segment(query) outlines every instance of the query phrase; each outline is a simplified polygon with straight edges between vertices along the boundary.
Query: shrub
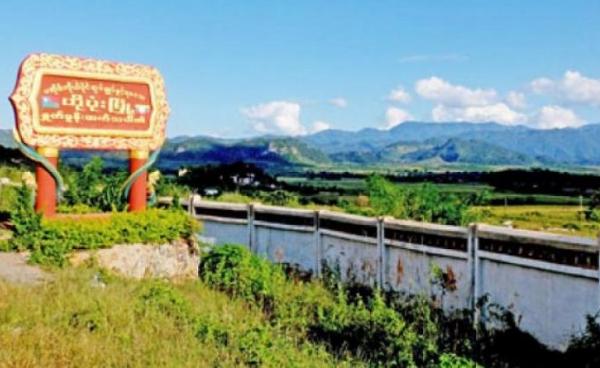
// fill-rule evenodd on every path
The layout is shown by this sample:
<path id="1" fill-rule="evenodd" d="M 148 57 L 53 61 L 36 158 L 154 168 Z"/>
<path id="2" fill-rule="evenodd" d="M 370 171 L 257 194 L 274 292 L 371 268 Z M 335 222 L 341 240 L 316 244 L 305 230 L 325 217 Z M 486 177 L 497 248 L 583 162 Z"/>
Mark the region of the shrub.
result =
<path id="1" fill-rule="evenodd" d="M 323 344 L 339 358 L 349 354 L 372 366 L 423 367 L 435 367 L 438 363 L 439 353 L 439 333 L 433 324 L 433 318 L 427 304 L 423 303 L 416 306 L 421 309 L 413 312 L 409 321 L 394 308 L 387 304 L 381 294 L 376 291 L 371 297 L 350 299 L 345 289 L 337 284 L 335 295 L 317 282 L 303 283 L 287 279 L 279 266 L 271 264 L 266 260 L 253 254 L 245 247 L 236 245 L 225 245 L 213 249 L 203 257 L 199 269 L 200 277 L 209 285 L 230 295 L 242 298 L 251 304 L 258 303 L 265 311 L 272 324 L 281 328 L 287 334 Z M 251 330 L 238 341 L 250 362 L 257 364 L 256 357 L 266 357 L 268 353 L 257 351 L 252 345 L 257 345 L 270 350 L 265 342 L 268 338 L 261 330 Z M 221 335 L 218 328 L 213 329 L 205 323 L 199 333 L 203 336 Z"/>
<path id="2" fill-rule="evenodd" d="M 14 208 L 16 200 L 17 195 L 16 193 L 18 189 L 12 186 L 8 186 L 0 183 L 0 213 L 8 213 Z"/>
<path id="3" fill-rule="evenodd" d="M 93 215 L 86 217 L 60 217 L 42 220 L 31 210 L 23 212 L 22 216 L 17 216 L 17 221 L 15 235 L 11 241 L 18 249 L 28 249 L 32 251 L 30 260 L 35 263 L 63 266 L 66 262 L 68 252 L 74 249 L 93 249 L 109 247 L 116 244 L 140 243 L 149 244 L 161 244 L 180 239 L 191 239 L 193 234 L 198 230 L 198 224 L 183 211 L 150 209 L 146 211 L 137 213 L 116 213 Z"/>
<path id="4" fill-rule="evenodd" d="M 348 303 L 344 295 L 340 294 L 338 301 L 331 307 L 322 308 L 318 306 L 318 318 L 311 330 L 312 338 L 324 341 L 335 351 L 341 353 L 340 349 L 346 349 L 373 365 L 391 367 L 415 367 L 413 348 L 417 338 L 413 329 L 392 309 L 386 306 L 380 295 L 376 294 L 367 306 L 361 301 L 354 305 Z"/>
<path id="5" fill-rule="evenodd" d="M 279 189 L 271 192 L 260 192 L 259 197 L 260 201 L 267 204 L 278 206 L 291 206 L 295 207 L 299 205 L 299 199 L 297 195 L 293 193 L 283 190 Z"/>
<path id="6" fill-rule="evenodd" d="M 238 297 L 264 305 L 270 305 L 275 297 L 275 290 L 283 284 L 285 277 L 281 269 L 271 264 L 265 259 L 255 256 L 246 247 L 234 245 L 223 245 L 214 249 L 202 258 L 199 268 L 200 275 L 204 282 L 213 287 Z"/>
<path id="7" fill-rule="evenodd" d="M 453 354 L 447 353 L 440 356 L 439 368 L 481 368 L 481 366 L 469 359 L 462 357 L 457 356 Z"/>
<path id="8" fill-rule="evenodd" d="M 573 366 L 590 367 L 596 367 L 600 366 L 600 321 L 597 314 L 596 316 L 587 316 L 587 324 L 585 333 L 572 338 L 570 345 L 566 353 L 568 362 Z"/>
<path id="9" fill-rule="evenodd" d="M 23 183 L 17 190 L 16 198 L 14 207 L 11 212 L 11 221 L 14 227 L 14 234 L 11 240 L 11 248 L 21 250 L 27 249 L 29 245 L 35 243 L 35 235 L 41 231 L 41 215 L 34 212 L 33 205 L 33 195 L 30 189 Z"/>
<path id="10" fill-rule="evenodd" d="M 177 184 L 176 179 L 161 175 L 156 185 L 156 195 L 158 196 L 173 197 L 177 196 L 181 198 L 187 197 L 191 194 L 189 188 L 183 185 Z"/>
<path id="11" fill-rule="evenodd" d="M 122 193 L 121 188 L 129 173 L 122 171 L 115 172 L 110 175 L 104 175 L 104 161 L 99 157 L 95 157 L 85 164 L 81 172 L 76 172 L 69 168 L 61 168 L 62 174 L 65 180 L 67 190 L 64 194 L 65 203 L 62 207 L 63 211 L 67 208 L 73 206 L 79 208 L 84 205 L 97 211 L 111 211 L 124 210 L 127 205 Z M 70 209 L 65 211 L 71 213 Z"/>

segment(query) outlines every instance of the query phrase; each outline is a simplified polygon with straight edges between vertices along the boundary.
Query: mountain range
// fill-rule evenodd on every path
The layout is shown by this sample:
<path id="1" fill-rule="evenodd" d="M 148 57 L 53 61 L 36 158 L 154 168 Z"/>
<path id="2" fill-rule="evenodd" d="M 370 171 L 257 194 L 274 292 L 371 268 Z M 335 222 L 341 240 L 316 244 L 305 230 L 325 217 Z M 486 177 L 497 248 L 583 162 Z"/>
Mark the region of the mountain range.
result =
<path id="1" fill-rule="evenodd" d="M 303 166 L 324 166 L 347 165 L 369 166 L 396 165 L 489 165 L 522 166 L 540 165 L 553 166 L 600 166 L 600 124 L 591 124 L 576 128 L 542 130 L 521 126 L 508 126 L 495 123 L 447 123 L 405 122 L 389 130 L 381 130 L 368 128 L 357 131 L 329 130 L 310 135 L 298 137 L 266 136 L 243 139 L 222 139 L 204 136 L 181 136 L 168 139 L 162 150 L 159 165 L 168 168 L 212 163 L 251 162 L 270 169 Z M 10 132 L 0 130 L 0 145 L 10 147 L 14 145 Z M 78 157 L 77 153 L 68 153 L 66 157 Z"/>

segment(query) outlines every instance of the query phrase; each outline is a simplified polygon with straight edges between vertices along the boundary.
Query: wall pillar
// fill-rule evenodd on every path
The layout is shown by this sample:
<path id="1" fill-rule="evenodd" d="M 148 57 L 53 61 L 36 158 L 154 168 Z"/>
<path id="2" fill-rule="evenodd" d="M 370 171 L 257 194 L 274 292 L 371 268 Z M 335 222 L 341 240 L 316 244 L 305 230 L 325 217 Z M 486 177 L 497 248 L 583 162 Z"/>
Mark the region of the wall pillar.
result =
<path id="1" fill-rule="evenodd" d="M 144 211 L 146 209 L 147 199 L 147 172 L 145 171 L 139 175 L 137 179 L 132 183 L 129 194 L 129 211 L 132 212 Z M 129 162 L 130 173 L 134 172 L 141 167 L 147 162 L 149 154 L 148 150 L 131 150 Z"/>
<path id="2" fill-rule="evenodd" d="M 383 289 L 385 288 L 386 272 L 387 260 L 386 262 L 385 241 L 385 217 L 378 217 L 377 222 L 377 248 L 378 256 L 377 279 L 377 284 L 379 288 Z"/>
<path id="3" fill-rule="evenodd" d="M 56 191 L 57 187 L 56 182 L 52 175 L 41 165 L 37 163 L 35 171 L 37 186 L 35 205 L 36 212 L 40 213 L 44 216 L 49 217 L 56 215 L 56 206 L 57 202 Z M 38 147 L 37 152 L 42 156 L 46 158 L 50 164 L 57 168 L 59 152 L 58 148 L 44 147 Z"/>
<path id="4" fill-rule="evenodd" d="M 470 224 L 468 228 L 468 265 L 470 276 L 471 305 L 473 321 L 473 325 L 476 331 L 478 330 L 481 317 L 481 312 L 478 306 L 480 295 L 480 284 L 479 257 L 478 253 L 479 243 L 477 232 L 477 224 Z"/>
<path id="5" fill-rule="evenodd" d="M 255 212 L 255 207 L 253 203 L 249 203 L 247 207 L 247 211 L 248 217 L 247 221 L 248 231 L 248 246 L 249 250 L 253 252 L 257 252 L 257 247 L 255 243 L 255 228 L 254 224 Z"/>
<path id="6" fill-rule="evenodd" d="M 314 213 L 314 230 L 315 252 L 315 273 L 317 277 L 322 277 L 322 250 L 320 224 L 320 215 L 321 211 L 317 209 Z"/>

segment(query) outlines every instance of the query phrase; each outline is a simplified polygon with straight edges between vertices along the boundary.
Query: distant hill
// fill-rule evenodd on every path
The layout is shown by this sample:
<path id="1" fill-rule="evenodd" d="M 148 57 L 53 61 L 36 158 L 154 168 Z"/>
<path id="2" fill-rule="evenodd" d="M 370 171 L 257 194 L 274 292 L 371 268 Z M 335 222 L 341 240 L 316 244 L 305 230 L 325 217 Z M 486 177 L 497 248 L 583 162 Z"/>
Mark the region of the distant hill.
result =
<path id="1" fill-rule="evenodd" d="M 440 144 L 429 146 L 424 145 L 424 147 L 398 156 L 383 155 L 386 162 L 404 162 L 413 163 L 417 162 L 424 163 L 430 161 L 438 163 L 457 163 L 487 165 L 510 165 L 521 166 L 537 164 L 536 160 L 526 155 L 500 147 L 481 141 L 470 139 L 465 140 L 457 138 L 451 138 Z M 389 151 L 388 147 L 384 152 Z"/>
<path id="2" fill-rule="evenodd" d="M 493 134 L 501 132 L 510 132 L 526 131 L 531 130 L 523 126 L 511 127 L 494 123 L 483 123 L 479 124 L 469 123 L 435 123 L 405 122 L 389 130 L 381 130 L 369 128 L 354 132 L 338 130 L 328 130 L 304 137 L 303 141 L 316 147 L 327 153 L 333 153 L 353 151 L 368 151 L 377 150 L 398 142 L 422 142 L 434 138 L 446 138 L 459 137 L 466 134 Z"/>
<path id="3" fill-rule="evenodd" d="M 15 144 L 12 136 L 12 132 L 9 130 L 0 130 L 0 146 L 7 148 L 14 148 Z"/>
<path id="4" fill-rule="evenodd" d="M 331 163 L 330 158 L 319 150 L 311 147 L 305 143 L 294 138 L 278 137 L 263 137 L 241 140 L 225 140 L 206 137 L 192 137 L 188 138 L 179 138 L 168 140 L 162 150 L 160 158 L 160 166 L 173 167 L 207 164 L 232 163 L 242 161 L 273 169 L 307 165 L 311 166 Z"/>
<path id="5" fill-rule="evenodd" d="M 340 160 L 365 164 L 375 160 L 402 163 L 408 162 L 425 164 L 422 160 L 429 155 L 422 153 L 450 140 L 450 146 L 471 146 L 470 151 L 486 153 L 485 156 L 473 155 L 470 160 L 466 154 L 459 162 L 494 165 L 499 163 L 510 164 L 522 162 L 526 165 L 531 163 L 571 165 L 600 165 L 600 124 L 592 124 L 577 128 L 541 130 L 520 126 L 506 126 L 495 123 L 443 123 L 405 122 L 388 131 L 372 129 L 366 129 L 354 132 L 331 130 L 304 137 L 304 141 Z M 452 156 L 441 155 L 442 162 L 457 162 L 445 160 Z M 406 150 L 420 151 L 408 156 Z M 474 149 L 473 142 L 477 142 L 478 149 Z M 491 145 L 489 150 L 484 149 L 485 145 Z M 438 143 L 432 145 L 432 138 Z"/>
<path id="6" fill-rule="evenodd" d="M 346 164 L 364 166 L 405 164 L 428 165 L 503 165 L 526 166 L 532 165 L 593 166 L 600 165 L 600 125 L 596 124 L 575 128 L 548 130 L 539 130 L 521 126 L 507 126 L 494 123 L 445 123 L 405 122 L 390 130 L 364 129 L 354 132 L 339 130 L 329 130 L 302 137 L 265 136 L 246 139 L 222 139 L 204 136 L 181 136 L 168 139 L 163 148 L 158 165 L 164 169 L 174 169 L 185 166 L 227 163 L 242 161 L 275 171 L 307 167 L 341 165 Z M 64 152 L 65 161 L 80 163 L 85 162 L 87 155 L 79 152 Z M 0 130 L 0 146 L 14 146 L 10 132 Z M 113 154 L 102 154 L 114 162 L 124 161 L 125 156 Z"/>
<path id="7" fill-rule="evenodd" d="M 487 132 L 470 132 L 465 134 L 463 138 L 471 138 L 492 144 L 533 157 L 543 162 L 553 162 L 565 164 L 586 165 L 600 165 L 600 124 L 592 124 L 577 128 L 571 128 L 547 130 L 536 130 L 532 129 L 520 130 L 509 130 L 495 133 Z"/>

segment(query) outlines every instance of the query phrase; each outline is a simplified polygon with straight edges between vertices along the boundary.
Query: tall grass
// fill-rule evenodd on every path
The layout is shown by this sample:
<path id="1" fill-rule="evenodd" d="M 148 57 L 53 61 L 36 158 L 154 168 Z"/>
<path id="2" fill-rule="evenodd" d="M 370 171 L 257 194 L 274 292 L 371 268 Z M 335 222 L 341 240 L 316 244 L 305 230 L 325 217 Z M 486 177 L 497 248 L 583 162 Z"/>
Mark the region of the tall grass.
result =
<path id="1" fill-rule="evenodd" d="M 174 285 L 152 280 L 138 281 L 126 280 L 92 269 L 68 269 L 55 272 L 53 281 L 39 286 L 18 286 L 0 282 L 0 367 L 181 367 L 284 366 L 321 367 L 350 365 L 335 359 L 319 346 L 305 342 L 298 342 L 266 323 L 263 313 L 240 300 L 232 300 L 222 293 L 211 290 L 196 280 Z"/>

